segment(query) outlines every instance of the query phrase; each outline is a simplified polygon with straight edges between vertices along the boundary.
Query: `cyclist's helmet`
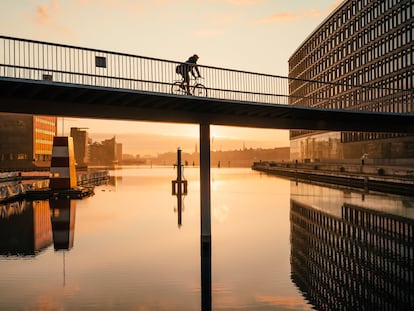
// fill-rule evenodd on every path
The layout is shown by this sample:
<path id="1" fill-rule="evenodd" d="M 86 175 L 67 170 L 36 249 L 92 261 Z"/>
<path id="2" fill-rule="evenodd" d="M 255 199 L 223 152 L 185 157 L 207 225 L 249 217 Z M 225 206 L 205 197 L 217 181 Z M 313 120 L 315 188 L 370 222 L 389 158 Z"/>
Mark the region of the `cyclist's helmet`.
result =
<path id="1" fill-rule="evenodd" d="M 196 53 L 195 55 L 194 53 L 193 58 L 198 59 L 199 59 L 199 57 Z"/>

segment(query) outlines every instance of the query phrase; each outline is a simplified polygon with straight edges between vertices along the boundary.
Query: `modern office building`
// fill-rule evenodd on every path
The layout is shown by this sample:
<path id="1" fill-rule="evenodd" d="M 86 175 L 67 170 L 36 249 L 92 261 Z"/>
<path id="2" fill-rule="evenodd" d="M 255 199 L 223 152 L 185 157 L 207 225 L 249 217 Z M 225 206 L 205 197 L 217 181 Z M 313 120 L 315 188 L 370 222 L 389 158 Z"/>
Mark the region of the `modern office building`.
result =
<path id="1" fill-rule="evenodd" d="M 0 113 L 0 169 L 32 169 L 38 167 L 49 167 L 51 159 L 53 144 L 53 138 L 56 134 L 57 130 L 57 117 L 48 116 Z"/>
<path id="2" fill-rule="evenodd" d="M 414 4 L 412 0 L 345 0 L 306 38 L 289 59 L 289 77 L 294 79 L 289 82 L 290 104 L 317 108 L 362 110 L 380 112 L 414 113 L 413 81 L 414 55 Z M 414 164 L 414 136 L 402 133 L 334 132 L 323 132 L 300 130 L 292 130 L 290 134 L 291 144 L 291 160 L 306 161 L 321 161 L 338 160 L 351 162 L 359 160 L 363 154 L 368 154 L 368 160 L 377 163 L 404 164 Z M 316 83 L 309 80 L 321 82 Z"/>
<path id="3" fill-rule="evenodd" d="M 76 164 L 76 168 L 87 168 L 87 166 L 89 155 L 89 136 L 87 130 L 86 132 L 86 128 L 82 128 L 72 127 L 70 133 L 70 135 L 73 139 L 74 147 L 74 151 Z"/>

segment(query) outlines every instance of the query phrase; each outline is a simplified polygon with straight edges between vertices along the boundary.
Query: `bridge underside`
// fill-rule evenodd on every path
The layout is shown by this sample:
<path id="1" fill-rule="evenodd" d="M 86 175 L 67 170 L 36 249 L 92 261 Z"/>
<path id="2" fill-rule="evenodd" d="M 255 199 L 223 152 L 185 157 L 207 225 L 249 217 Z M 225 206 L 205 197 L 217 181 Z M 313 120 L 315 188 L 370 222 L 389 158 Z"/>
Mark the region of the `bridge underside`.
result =
<path id="1" fill-rule="evenodd" d="M 88 86 L 33 80 L 0 78 L 0 112 L 39 114 L 71 117 L 166 122 L 203 124 L 282 129 L 301 129 L 318 130 L 392 132 L 414 133 L 414 114 L 390 114 L 356 111 L 325 110 L 283 105 L 251 103 L 236 101 L 189 96 L 178 96 L 170 94 L 153 93 L 110 88 Z"/>

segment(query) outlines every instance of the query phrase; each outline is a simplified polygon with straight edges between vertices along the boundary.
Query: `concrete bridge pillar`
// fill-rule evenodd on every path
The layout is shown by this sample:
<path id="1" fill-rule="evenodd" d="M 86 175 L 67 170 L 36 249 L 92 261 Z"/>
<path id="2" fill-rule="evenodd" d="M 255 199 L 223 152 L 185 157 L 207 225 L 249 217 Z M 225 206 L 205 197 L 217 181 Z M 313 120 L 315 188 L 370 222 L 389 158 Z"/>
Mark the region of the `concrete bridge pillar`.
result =
<path id="1" fill-rule="evenodd" d="M 200 187 L 201 209 L 200 216 L 201 214 L 201 246 L 210 248 L 211 238 L 211 195 L 210 172 L 210 124 L 200 124 Z"/>
<path id="2" fill-rule="evenodd" d="M 201 209 L 200 213 L 201 219 L 201 288 L 202 294 L 201 300 L 202 310 L 211 310 L 211 232 L 211 191 L 210 168 L 210 124 L 200 124 L 200 187 Z"/>

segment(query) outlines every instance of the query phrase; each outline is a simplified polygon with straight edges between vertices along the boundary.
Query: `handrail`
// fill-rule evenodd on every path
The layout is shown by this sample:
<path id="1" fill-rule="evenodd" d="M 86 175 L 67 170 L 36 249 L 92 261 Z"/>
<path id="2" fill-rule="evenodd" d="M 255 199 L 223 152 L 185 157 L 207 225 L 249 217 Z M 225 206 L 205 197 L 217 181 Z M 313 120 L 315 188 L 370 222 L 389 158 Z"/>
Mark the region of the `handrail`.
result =
<path id="1" fill-rule="evenodd" d="M 171 83 L 179 77 L 174 68 L 182 62 L 90 48 L 78 47 L 71 45 L 46 42 L 28 39 L 23 39 L 6 36 L 0 36 L 0 77 L 45 80 L 56 83 L 69 83 L 93 86 L 117 88 L 148 92 L 171 93 Z M 226 100 L 233 100 L 269 104 L 288 104 L 335 109 L 347 109 L 368 110 L 377 105 L 377 112 L 392 112 L 383 107 L 383 101 L 402 102 L 407 105 L 406 112 L 414 112 L 413 90 L 402 90 L 375 86 L 343 84 L 327 81 L 315 81 L 254 72 L 202 65 L 198 65 L 205 82 L 205 86 L 208 90 L 208 97 Z M 299 87 L 292 91 L 295 83 L 300 83 Z M 342 92 L 336 92 L 335 88 L 342 88 Z M 321 92 L 331 95 L 321 96 Z M 309 89 L 318 91 L 312 93 Z M 320 95 L 308 95 L 313 93 Z"/>

